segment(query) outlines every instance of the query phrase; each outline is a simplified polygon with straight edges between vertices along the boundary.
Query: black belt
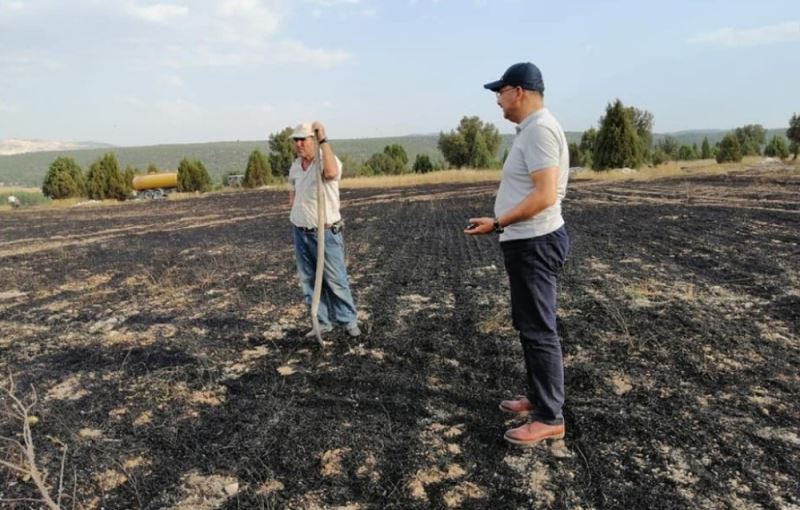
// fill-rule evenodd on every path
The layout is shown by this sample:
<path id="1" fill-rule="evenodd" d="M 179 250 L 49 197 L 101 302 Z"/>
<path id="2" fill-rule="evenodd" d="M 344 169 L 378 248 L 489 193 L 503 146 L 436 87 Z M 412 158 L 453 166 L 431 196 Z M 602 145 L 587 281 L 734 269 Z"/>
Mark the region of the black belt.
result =
<path id="1" fill-rule="evenodd" d="M 330 229 L 334 233 L 338 233 L 342 231 L 344 226 L 344 220 L 340 220 L 330 225 L 326 225 L 326 229 Z M 317 227 L 306 228 L 308 227 L 295 226 L 301 231 L 307 233 L 312 233 L 317 232 Z"/>

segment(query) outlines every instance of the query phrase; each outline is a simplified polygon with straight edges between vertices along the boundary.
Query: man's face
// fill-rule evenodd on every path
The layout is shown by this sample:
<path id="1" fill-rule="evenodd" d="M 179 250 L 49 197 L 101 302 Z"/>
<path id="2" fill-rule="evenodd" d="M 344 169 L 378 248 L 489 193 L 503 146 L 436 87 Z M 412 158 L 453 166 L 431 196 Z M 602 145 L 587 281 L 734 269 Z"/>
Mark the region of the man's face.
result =
<path id="1" fill-rule="evenodd" d="M 298 156 L 305 159 L 311 159 L 314 157 L 315 149 L 312 137 L 308 137 L 306 138 L 294 138 L 293 140 L 295 149 Z"/>
<path id="2" fill-rule="evenodd" d="M 520 95 L 522 91 L 521 87 L 505 86 L 496 91 L 497 104 L 500 106 L 503 111 L 505 118 L 513 121 L 513 113 L 519 101 Z"/>

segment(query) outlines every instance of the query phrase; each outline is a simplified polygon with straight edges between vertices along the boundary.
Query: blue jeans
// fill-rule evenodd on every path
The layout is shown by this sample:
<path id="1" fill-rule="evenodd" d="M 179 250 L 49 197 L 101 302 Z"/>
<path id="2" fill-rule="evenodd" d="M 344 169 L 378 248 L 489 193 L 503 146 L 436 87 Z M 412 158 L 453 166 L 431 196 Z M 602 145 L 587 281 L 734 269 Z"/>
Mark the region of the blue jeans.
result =
<path id="1" fill-rule="evenodd" d="M 334 234 L 330 229 L 325 229 L 325 258 L 322 289 L 317 317 L 321 327 L 329 326 L 334 323 L 348 326 L 357 324 L 357 314 L 349 284 L 345 263 L 344 241 L 342 232 Z M 306 232 L 293 225 L 293 237 L 299 280 L 306 304 L 311 305 L 313 295 L 317 256 L 317 232 Z"/>
<path id="2" fill-rule="evenodd" d="M 518 331 L 523 350 L 527 372 L 528 398 L 534 405 L 533 419 L 547 424 L 563 424 L 562 409 L 565 397 L 562 351 L 556 323 L 557 291 L 557 275 L 566 260 L 570 243 L 566 230 L 563 226 L 552 233 L 528 239 L 514 240 L 501 243 L 510 284 L 513 326 Z"/>

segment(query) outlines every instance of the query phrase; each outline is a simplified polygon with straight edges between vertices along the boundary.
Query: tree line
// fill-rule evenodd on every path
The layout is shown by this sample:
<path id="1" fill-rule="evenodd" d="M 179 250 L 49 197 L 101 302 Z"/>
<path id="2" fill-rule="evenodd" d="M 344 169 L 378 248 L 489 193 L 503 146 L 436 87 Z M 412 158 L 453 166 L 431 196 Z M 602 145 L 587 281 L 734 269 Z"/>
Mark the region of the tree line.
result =
<path id="1" fill-rule="evenodd" d="M 725 135 L 721 141 L 712 146 L 706 136 L 699 148 L 696 144 L 679 144 L 673 137 L 667 136 L 653 145 L 652 141 L 653 115 L 649 112 L 633 107 L 626 107 L 619 99 L 608 105 L 605 114 L 599 119 L 599 129 L 591 128 L 584 132 L 579 143 L 571 143 L 569 147 L 570 157 L 570 166 L 589 167 L 595 170 L 606 170 L 614 168 L 637 168 L 645 164 L 658 165 L 668 161 L 704 159 L 715 158 L 718 163 L 742 161 L 743 157 L 763 155 L 784 160 L 792 153 L 795 160 L 800 150 L 800 117 L 796 113 L 791 117 L 785 139 L 776 135 L 767 142 L 765 129 L 760 124 L 752 124 L 739 127 Z"/>
<path id="2" fill-rule="evenodd" d="M 742 126 L 726 134 L 721 141 L 712 146 L 706 136 L 700 146 L 680 144 L 671 136 L 665 136 L 654 144 L 652 131 L 655 120 L 651 112 L 633 107 L 627 107 L 618 99 L 608 105 L 596 128 L 592 127 L 583 133 L 579 143 L 569 143 L 570 166 L 606 170 L 614 168 L 637 168 L 647 164 L 658 165 L 671 160 L 715 159 L 719 163 L 741 161 L 744 156 L 761 155 L 785 159 L 792 155 L 795 160 L 800 150 L 800 114 L 792 114 L 785 137 L 774 136 L 767 142 L 764 126 L 756 124 Z M 427 154 L 418 154 L 411 165 L 405 148 L 399 144 L 387 145 L 382 152 L 373 154 L 364 162 L 357 161 L 345 154 L 340 155 L 346 176 L 394 175 L 413 172 L 424 173 L 452 168 L 500 168 L 508 152 L 497 158 L 502 139 L 495 125 L 481 121 L 478 116 L 464 116 L 454 130 L 439 133 L 437 146 L 445 159 L 435 161 Z M 43 195 L 55 199 L 75 197 L 123 200 L 132 196 L 134 176 L 161 171 L 151 163 L 145 173 L 130 165 L 121 171 L 115 154 L 107 153 L 92 163 L 86 172 L 70 157 L 59 157 L 50 165 L 42 186 Z M 291 136 L 292 128 L 287 127 L 270 135 L 267 142 L 269 151 L 266 155 L 257 149 L 250 154 L 241 183 L 245 188 L 254 188 L 286 179 L 296 154 Z M 185 158 L 178 165 L 178 191 L 205 192 L 211 189 L 212 181 L 202 161 Z M 223 176 L 221 185 L 226 185 L 230 173 Z"/>
<path id="3" fill-rule="evenodd" d="M 92 163 L 86 172 L 70 157 L 57 157 L 50 166 L 45 176 L 42 187 L 42 194 L 52 199 L 75 198 L 87 198 L 97 200 L 111 199 L 124 200 L 133 196 L 133 179 L 138 175 L 160 173 L 159 169 L 151 163 L 145 173 L 134 166 L 128 166 L 122 171 L 114 153 L 106 153 Z M 211 179 L 206 168 L 201 161 L 184 158 L 178 165 L 178 183 L 177 187 L 179 191 L 207 191 L 211 189 Z"/>

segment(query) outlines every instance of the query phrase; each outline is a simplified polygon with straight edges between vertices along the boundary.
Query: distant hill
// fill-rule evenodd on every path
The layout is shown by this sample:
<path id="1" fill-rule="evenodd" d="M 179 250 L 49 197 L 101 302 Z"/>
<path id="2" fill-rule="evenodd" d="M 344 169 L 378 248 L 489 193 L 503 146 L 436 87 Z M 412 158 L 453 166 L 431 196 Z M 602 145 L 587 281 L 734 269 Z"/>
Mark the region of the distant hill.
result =
<path id="1" fill-rule="evenodd" d="M 105 145 L 99 148 L 64 149 L 9 155 L 0 155 L 0 184 L 34 187 L 40 187 L 50 164 L 59 156 L 71 157 L 86 171 L 91 164 L 107 152 L 115 153 L 122 170 L 129 165 L 145 170 L 151 162 L 161 169 L 176 169 L 182 158 L 197 159 L 203 162 L 214 180 L 218 182 L 222 175 L 229 172 L 244 172 L 249 155 L 256 148 L 267 154 L 268 148 L 266 140 L 253 141 L 219 142 L 128 147 L 116 147 Z M 427 153 L 433 160 L 444 159 L 437 147 L 438 134 L 392 137 L 332 140 L 337 154 L 346 155 L 360 162 L 391 144 L 403 145 L 412 163 L 418 153 Z M 670 133 L 654 134 L 654 142 L 669 134 L 680 143 L 701 145 L 703 139 L 706 135 L 712 145 L 720 141 L 729 130 L 693 130 Z M 498 152 L 498 158 L 511 143 L 513 135 L 505 134 Z M 568 142 L 579 142 L 582 132 L 566 132 Z M 769 129 L 767 133 L 767 140 L 774 135 L 785 135 L 786 129 Z"/>
<path id="2" fill-rule="evenodd" d="M 47 151 L 56 151 L 75 150 L 97 148 L 109 148 L 113 147 L 112 145 L 94 142 L 67 142 L 44 140 L 12 139 L 0 140 L 0 156 Z"/>

